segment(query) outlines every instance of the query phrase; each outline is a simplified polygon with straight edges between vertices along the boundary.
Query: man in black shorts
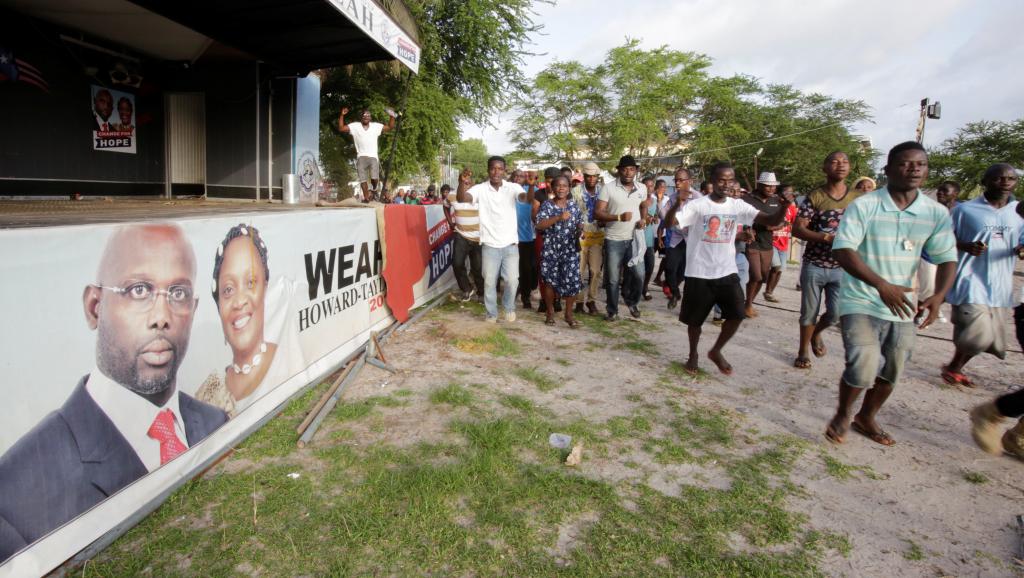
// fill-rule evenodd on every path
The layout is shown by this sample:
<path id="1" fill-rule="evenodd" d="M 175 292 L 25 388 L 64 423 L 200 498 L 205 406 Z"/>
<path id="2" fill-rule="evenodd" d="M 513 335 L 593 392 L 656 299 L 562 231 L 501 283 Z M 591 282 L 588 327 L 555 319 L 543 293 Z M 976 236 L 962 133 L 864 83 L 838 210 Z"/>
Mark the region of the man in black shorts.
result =
<path id="1" fill-rule="evenodd" d="M 686 261 L 685 280 L 680 319 L 688 328 L 690 350 L 686 368 L 693 373 L 698 370 L 698 346 L 703 324 L 713 307 L 718 305 L 722 313 L 723 323 L 720 335 L 707 355 L 723 374 L 730 375 L 733 369 L 722 355 L 722 349 L 735 333 L 744 317 L 745 294 L 739 280 L 734 243 L 739 226 L 749 226 L 754 223 L 770 227 L 779 225 L 783 220 L 790 201 L 782 200 L 779 210 L 764 212 L 741 200 L 730 197 L 727 193 L 735 181 L 734 169 L 727 163 L 717 163 L 711 170 L 712 193 L 700 199 L 686 203 L 673 226 L 686 235 Z"/>

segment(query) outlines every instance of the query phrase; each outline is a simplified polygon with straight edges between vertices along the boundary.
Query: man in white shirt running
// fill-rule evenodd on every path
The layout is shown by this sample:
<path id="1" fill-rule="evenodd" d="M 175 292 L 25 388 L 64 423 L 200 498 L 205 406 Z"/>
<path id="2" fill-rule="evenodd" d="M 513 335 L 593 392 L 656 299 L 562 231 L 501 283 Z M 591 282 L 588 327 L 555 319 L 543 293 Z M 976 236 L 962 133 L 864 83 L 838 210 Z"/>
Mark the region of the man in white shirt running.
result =
<path id="1" fill-rule="evenodd" d="M 722 312 L 723 323 L 720 335 L 707 355 L 723 374 L 730 375 L 733 368 L 722 355 L 722 348 L 733 337 L 744 317 L 745 294 L 739 280 L 736 258 L 735 239 L 740 226 L 750 226 L 753 222 L 770 228 L 781 223 L 791 202 L 785 199 L 775 212 L 763 212 L 742 200 L 729 197 L 728 192 L 735 182 L 734 168 L 727 163 L 718 163 L 711 168 L 712 193 L 703 198 L 685 203 L 678 215 L 670 213 L 668 227 L 675 226 L 675 232 L 686 231 L 686 267 L 680 321 L 687 325 L 690 349 L 685 368 L 691 372 L 698 371 L 698 356 L 697 349 L 704 322 L 714 306 L 718 305 Z"/>
<path id="2" fill-rule="evenodd" d="M 519 242 L 516 200 L 525 201 L 527 196 L 521 185 L 505 180 L 506 160 L 499 156 L 492 156 L 487 160 L 488 180 L 473 186 L 471 176 L 465 171 L 460 176 L 456 202 L 463 203 L 478 202 L 479 227 L 484 285 L 484 301 L 486 312 L 486 321 L 493 323 L 498 321 L 497 294 L 497 284 L 499 273 L 503 281 L 502 320 L 510 322 L 515 322 L 515 298 L 518 286 L 518 243 Z"/>
<path id="3" fill-rule="evenodd" d="M 338 127 L 341 132 L 351 134 L 356 148 L 357 157 L 356 162 L 357 175 L 360 182 L 364 201 L 370 199 L 368 180 L 372 185 L 372 189 L 376 191 L 379 180 L 378 140 L 381 133 L 394 131 L 396 116 L 393 110 L 387 109 L 390 119 L 388 126 L 372 121 L 371 113 L 367 110 L 363 110 L 359 122 L 345 124 L 344 118 L 350 110 L 346 107 L 342 107 L 338 122 Z"/>

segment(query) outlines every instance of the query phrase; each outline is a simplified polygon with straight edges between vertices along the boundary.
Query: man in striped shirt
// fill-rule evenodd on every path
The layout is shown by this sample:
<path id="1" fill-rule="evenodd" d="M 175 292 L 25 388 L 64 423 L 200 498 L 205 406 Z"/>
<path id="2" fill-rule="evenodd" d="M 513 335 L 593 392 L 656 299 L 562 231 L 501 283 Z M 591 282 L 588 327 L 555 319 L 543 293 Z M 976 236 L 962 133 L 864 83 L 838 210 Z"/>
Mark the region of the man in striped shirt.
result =
<path id="1" fill-rule="evenodd" d="M 449 197 L 456 235 L 454 239 L 454 258 L 453 269 L 461 293 L 460 300 L 464 302 L 470 300 L 476 295 L 478 300 L 482 299 L 484 284 L 482 272 L 482 254 L 480 241 L 479 201 L 467 192 L 468 202 L 459 202 L 456 198 L 456 194 L 452 192 Z M 473 280 L 472 285 L 467 274 L 466 261 L 467 257 L 470 262 L 470 270 Z M 471 179 L 472 175 L 470 169 L 466 168 L 460 177 Z"/>
<path id="2" fill-rule="evenodd" d="M 889 185 L 855 200 L 847 209 L 832 245 L 834 257 L 845 271 L 841 284 L 839 306 L 846 364 L 840 383 L 838 409 L 824 433 L 831 442 L 842 443 L 849 428 L 882 445 L 891 446 L 896 441 L 877 424 L 875 417 L 893 390 L 912 351 L 916 335 L 914 314 L 928 312 L 920 327 L 926 327 L 935 321 L 941 304 L 954 279 L 957 255 L 950 217 L 945 207 L 922 194 L 919 188 L 928 175 L 928 158 L 922 144 L 910 141 L 890 149 L 885 170 Z M 922 250 L 926 251 L 937 268 L 935 294 L 924 300 L 915 309 L 911 287 L 919 266 Z M 861 410 L 851 419 L 850 412 L 861 392 L 866 390 Z"/>

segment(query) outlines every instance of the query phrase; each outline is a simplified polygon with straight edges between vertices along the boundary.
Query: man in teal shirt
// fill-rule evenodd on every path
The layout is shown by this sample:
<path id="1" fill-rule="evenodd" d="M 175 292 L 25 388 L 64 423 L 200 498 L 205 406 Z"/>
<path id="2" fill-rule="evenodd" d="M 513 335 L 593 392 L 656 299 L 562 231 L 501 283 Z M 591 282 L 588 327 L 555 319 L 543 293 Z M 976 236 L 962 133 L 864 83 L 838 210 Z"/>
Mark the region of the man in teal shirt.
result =
<path id="1" fill-rule="evenodd" d="M 1011 165 L 1001 163 L 990 166 L 982 179 L 984 194 L 953 209 L 952 219 L 959 255 L 954 285 L 946 300 L 953 306 L 954 340 L 956 350 L 950 363 L 942 369 L 942 378 L 948 383 L 971 387 L 975 384 L 963 372 L 964 365 L 977 354 L 988 352 L 1004 360 L 1006 351 L 1005 320 L 1014 306 L 1013 273 L 1017 259 L 1024 254 L 1024 221 L 1017 214 L 1017 202 L 1012 195 L 1018 181 L 1017 171 Z"/>
<path id="2" fill-rule="evenodd" d="M 921 143 L 909 141 L 890 149 L 885 170 L 889 185 L 855 200 L 846 211 L 832 246 L 834 256 L 845 272 L 841 283 L 839 306 L 846 365 L 840 381 L 838 409 L 824 433 L 830 441 L 842 444 L 849 427 L 879 444 L 890 446 L 896 441 L 875 422 L 877 413 L 892 392 L 912 351 L 916 335 L 913 320 L 917 312 L 927 312 L 922 328 L 934 322 L 947 292 L 952 285 L 956 268 L 956 247 L 948 209 L 920 193 L 919 187 L 928 176 L 928 157 Z M 920 261 L 923 249 L 937 267 L 935 294 L 921 302 L 915 312 L 915 299 L 908 298 Z M 861 391 L 866 390 L 861 410 L 851 419 L 851 410 Z"/>

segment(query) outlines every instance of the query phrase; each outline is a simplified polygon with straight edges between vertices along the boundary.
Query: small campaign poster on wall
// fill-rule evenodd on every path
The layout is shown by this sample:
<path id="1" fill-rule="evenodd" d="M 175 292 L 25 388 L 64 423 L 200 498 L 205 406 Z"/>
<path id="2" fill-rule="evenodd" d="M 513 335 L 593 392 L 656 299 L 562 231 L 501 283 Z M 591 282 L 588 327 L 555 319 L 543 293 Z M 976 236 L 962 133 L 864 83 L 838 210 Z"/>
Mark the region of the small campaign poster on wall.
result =
<path id="1" fill-rule="evenodd" d="M 110 89 L 96 85 L 92 85 L 91 89 L 93 117 L 93 149 L 97 150 L 136 154 L 135 115 L 135 98 L 133 94 Z"/>

